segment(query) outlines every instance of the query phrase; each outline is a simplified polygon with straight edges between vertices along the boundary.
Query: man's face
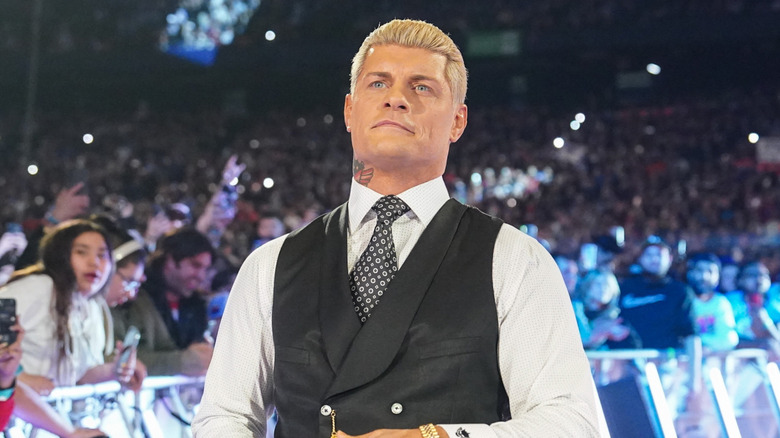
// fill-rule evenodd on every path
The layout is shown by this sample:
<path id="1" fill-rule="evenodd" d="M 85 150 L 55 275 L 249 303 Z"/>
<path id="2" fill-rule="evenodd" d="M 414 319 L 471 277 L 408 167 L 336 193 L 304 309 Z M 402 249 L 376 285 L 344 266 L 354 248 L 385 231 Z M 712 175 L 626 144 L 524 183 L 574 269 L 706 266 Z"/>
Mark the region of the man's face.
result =
<path id="1" fill-rule="evenodd" d="M 267 239 L 271 239 L 279 237 L 284 234 L 284 226 L 281 220 L 277 218 L 273 217 L 268 217 L 260 219 L 257 228 L 257 233 L 259 237 Z"/>
<path id="2" fill-rule="evenodd" d="M 467 111 L 465 104 L 454 104 L 452 93 L 445 76 L 446 57 L 424 49 L 403 47 L 396 45 L 382 45 L 370 49 L 357 82 L 354 95 L 346 95 L 344 114 L 346 126 L 351 135 L 355 160 L 365 163 L 365 168 L 376 168 L 386 172 L 399 171 L 413 171 L 422 178 L 432 179 L 444 173 L 450 143 L 458 140 L 466 127 Z"/>
<path id="3" fill-rule="evenodd" d="M 170 256 L 167 257 L 163 272 L 165 278 L 167 289 L 175 293 L 181 297 L 190 297 L 196 289 L 198 289 L 207 277 L 207 273 L 212 261 L 210 253 L 204 252 L 194 256 L 181 259 L 178 263 Z"/>
<path id="4" fill-rule="evenodd" d="M 692 266 L 691 266 L 686 275 L 689 284 L 694 290 L 698 294 L 708 293 L 714 291 L 718 284 L 719 278 L 719 270 L 717 264 L 704 260 L 699 260 Z"/>
<path id="5" fill-rule="evenodd" d="M 651 245 L 645 249 L 639 259 L 639 263 L 645 272 L 649 274 L 661 277 L 665 276 L 671 266 L 671 254 L 668 248 L 663 246 Z"/>
<path id="6" fill-rule="evenodd" d="M 739 286 L 745 293 L 752 294 L 763 294 L 767 292 L 771 285 L 771 280 L 768 268 L 762 264 L 752 264 L 745 267 L 739 276 Z"/>

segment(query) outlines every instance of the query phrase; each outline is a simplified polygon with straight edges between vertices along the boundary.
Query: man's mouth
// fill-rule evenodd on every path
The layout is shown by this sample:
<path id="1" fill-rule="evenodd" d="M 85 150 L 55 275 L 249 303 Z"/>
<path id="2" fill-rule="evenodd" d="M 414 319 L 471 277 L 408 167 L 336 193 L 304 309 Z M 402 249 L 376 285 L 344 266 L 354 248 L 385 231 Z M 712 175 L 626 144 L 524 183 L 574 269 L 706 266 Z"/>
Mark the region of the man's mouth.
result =
<path id="1" fill-rule="evenodd" d="M 383 120 L 372 126 L 375 128 L 385 127 L 396 128 L 400 129 L 413 134 L 415 132 L 403 124 L 395 121 L 389 120 Z"/>

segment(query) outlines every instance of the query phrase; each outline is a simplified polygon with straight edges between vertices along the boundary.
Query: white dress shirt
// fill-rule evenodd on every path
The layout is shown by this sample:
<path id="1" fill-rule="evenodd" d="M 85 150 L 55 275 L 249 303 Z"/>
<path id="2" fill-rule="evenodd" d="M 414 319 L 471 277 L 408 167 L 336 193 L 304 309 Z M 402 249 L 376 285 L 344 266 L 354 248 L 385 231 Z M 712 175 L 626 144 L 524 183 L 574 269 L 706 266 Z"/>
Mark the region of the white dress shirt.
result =
<path id="1" fill-rule="evenodd" d="M 493 282 L 499 329 L 498 357 L 501 376 L 510 401 L 512 420 L 489 425 L 481 424 L 440 425 L 454 438 L 461 427 L 471 438 L 562 437 L 581 437 L 598 436 L 598 404 L 588 362 L 581 344 L 569 297 L 558 269 L 548 252 L 532 238 L 505 223 L 500 230 L 494 247 Z M 274 349 L 271 322 L 276 261 L 286 235 L 260 247 L 248 257 L 241 268 L 229 297 L 212 361 L 208 371 L 201 407 L 193 423 L 193 433 L 198 437 L 229 436 L 265 436 L 266 419 L 273 409 L 273 383 Z M 392 230 L 400 268 L 426 227 L 449 198 L 443 179 L 437 178 L 398 194 L 411 210 L 393 223 Z M 347 274 L 367 246 L 376 221 L 376 215 L 371 208 L 381 195 L 353 181 L 348 206 L 349 220 Z"/>

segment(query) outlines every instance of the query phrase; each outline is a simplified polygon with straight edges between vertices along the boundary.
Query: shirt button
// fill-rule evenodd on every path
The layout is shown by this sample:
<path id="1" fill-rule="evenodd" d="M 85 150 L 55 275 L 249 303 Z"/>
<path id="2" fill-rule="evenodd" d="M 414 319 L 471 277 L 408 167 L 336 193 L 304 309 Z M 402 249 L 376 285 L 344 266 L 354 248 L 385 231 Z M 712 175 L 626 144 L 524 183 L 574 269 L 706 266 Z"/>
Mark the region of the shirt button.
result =
<path id="1" fill-rule="evenodd" d="M 328 405 L 323 405 L 320 411 L 321 415 L 326 416 L 330 416 L 332 412 L 332 408 Z"/>
<path id="2" fill-rule="evenodd" d="M 391 407 L 391 412 L 396 415 L 398 415 L 402 413 L 403 411 L 403 405 L 399 403 L 393 403 Z"/>

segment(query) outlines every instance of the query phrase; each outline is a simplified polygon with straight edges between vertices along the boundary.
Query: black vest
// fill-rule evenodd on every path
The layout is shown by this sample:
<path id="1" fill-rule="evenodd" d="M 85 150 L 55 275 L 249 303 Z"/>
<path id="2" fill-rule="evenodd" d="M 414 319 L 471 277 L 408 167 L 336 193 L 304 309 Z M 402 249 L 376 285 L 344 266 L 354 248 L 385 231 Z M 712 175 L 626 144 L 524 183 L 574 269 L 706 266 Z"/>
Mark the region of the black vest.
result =
<path id="1" fill-rule="evenodd" d="M 423 233 L 366 324 L 361 327 L 352 305 L 346 269 L 348 216 L 345 204 L 289 236 L 282 247 L 276 268 L 273 315 L 273 335 L 275 344 L 274 399 L 279 419 L 275 436 L 283 438 L 329 437 L 331 429 L 330 409 L 335 410 L 337 428 L 353 435 L 362 434 L 378 428 L 415 428 L 424 423 L 492 423 L 501 419 L 509 403 L 499 374 L 497 355 L 498 327 L 492 280 L 492 253 L 501 222 L 451 199 L 443 206 Z"/>

